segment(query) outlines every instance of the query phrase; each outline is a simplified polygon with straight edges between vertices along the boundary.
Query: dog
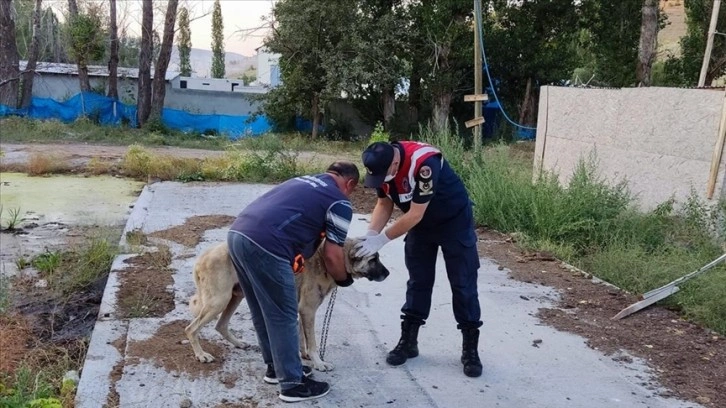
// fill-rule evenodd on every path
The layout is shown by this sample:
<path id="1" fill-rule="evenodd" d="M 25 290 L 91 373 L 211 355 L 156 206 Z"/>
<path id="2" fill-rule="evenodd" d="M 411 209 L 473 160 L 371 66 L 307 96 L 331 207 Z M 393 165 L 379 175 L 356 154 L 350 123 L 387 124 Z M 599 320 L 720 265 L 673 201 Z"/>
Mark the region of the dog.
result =
<path id="1" fill-rule="evenodd" d="M 196 291 L 189 301 L 190 310 L 194 318 L 185 329 L 185 333 L 190 342 L 196 358 L 201 362 L 205 363 L 214 361 L 214 357 L 203 350 L 199 342 L 199 330 L 206 324 L 219 316 L 215 328 L 225 339 L 238 348 L 248 348 L 246 344 L 236 338 L 229 330 L 229 321 L 244 297 L 244 293 L 238 281 L 235 269 L 231 260 L 226 242 L 222 242 L 204 251 L 196 261 L 193 270 L 193 275 Z M 321 359 L 315 337 L 315 315 L 326 296 L 336 287 L 335 281 L 327 272 L 323 256 L 324 242 L 318 248 L 314 255 L 305 261 L 304 271 L 295 276 L 296 289 L 298 301 L 300 352 L 302 358 L 318 371 L 328 371 L 333 369 L 333 365 Z M 345 267 L 354 279 L 366 278 L 372 281 L 383 281 L 388 277 L 389 271 L 380 261 L 378 253 L 364 257 L 355 257 L 355 247 L 359 240 L 350 238 L 345 241 L 343 248 Z"/>

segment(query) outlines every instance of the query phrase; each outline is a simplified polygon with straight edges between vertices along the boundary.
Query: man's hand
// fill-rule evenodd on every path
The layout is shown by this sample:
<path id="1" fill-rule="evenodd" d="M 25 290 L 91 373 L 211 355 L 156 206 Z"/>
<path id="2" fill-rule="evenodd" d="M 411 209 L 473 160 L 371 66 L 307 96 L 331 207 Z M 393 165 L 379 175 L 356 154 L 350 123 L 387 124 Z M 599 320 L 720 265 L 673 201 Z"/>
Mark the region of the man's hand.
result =
<path id="1" fill-rule="evenodd" d="M 362 241 L 357 244 L 355 248 L 357 249 L 355 256 L 358 257 L 363 257 L 375 254 L 386 244 L 391 241 L 386 235 L 385 231 L 375 235 L 368 235 L 362 238 Z"/>

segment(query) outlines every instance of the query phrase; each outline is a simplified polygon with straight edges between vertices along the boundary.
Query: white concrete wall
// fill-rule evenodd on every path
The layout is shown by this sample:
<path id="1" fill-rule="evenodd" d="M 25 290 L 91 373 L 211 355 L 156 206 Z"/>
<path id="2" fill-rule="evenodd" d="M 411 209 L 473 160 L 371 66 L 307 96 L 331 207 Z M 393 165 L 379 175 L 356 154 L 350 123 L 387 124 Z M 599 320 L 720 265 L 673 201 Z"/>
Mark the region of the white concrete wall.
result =
<path id="1" fill-rule="evenodd" d="M 257 60 L 257 82 L 261 85 L 271 85 L 271 77 L 272 65 L 279 65 L 279 61 L 280 55 L 266 52 L 264 47 L 258 49 Z"/>
<path id="2" fill-rule="evenodd" d="M 638 195 L 638 201 L 642 209 L 649 210 L 672 197 L 681 202 L 690 195 L 692 187 L 705 200 L 712 157 L 718 136 L 718 129 L 725 95 L 723 90 L 664 88 L 590 89 L 544 86 L 541 91 L 539 107 L 535 159 L 535 177 L 540 169 L 555 171 L 563 184 L 568 182 L 580 158 L 587 158 L 590 153 L 595 152 L 601 176 L 614 183 L 626 177 L 630 191 Z M 720 165 L 714 200 L 723 193 L 726 158 L 725 154 Z"/>
<path id="3" fill-rule="evenodd" d="M 165 107 L 182 110 L 194 114 L 218 114 L 242 116 L 249 115 L 256 111 L 260 103 L 252 98 L 252 94 L 258 94 L 263 90 L 259 88 L 243 87 L 232 92 L 210 92 L 206 90 L 184 89 L 175 88 L 172 84 L 175 80 L 178 88 L 179 76 L 166 84 Z M 49 98 L 62 102 L 66 100 L 80 92 L 78 76 L 45 74 L 34 78 L 33 97 Z M 130 78 L 119 78 L 119 99 L 126 104 L 136 104 L 137 80 Z M 91 88 L 102 88 L 107 89 L 107 78 L 99 77 L 90 77 Z"/>

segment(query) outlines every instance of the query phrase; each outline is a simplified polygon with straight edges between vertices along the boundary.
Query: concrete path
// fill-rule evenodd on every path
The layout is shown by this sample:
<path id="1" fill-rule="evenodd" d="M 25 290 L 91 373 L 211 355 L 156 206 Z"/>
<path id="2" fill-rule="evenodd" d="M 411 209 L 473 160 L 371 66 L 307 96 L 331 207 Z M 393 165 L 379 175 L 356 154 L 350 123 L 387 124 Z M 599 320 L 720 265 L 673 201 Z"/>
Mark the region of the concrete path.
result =
<path id="1" fill-rule="evenodd" d="M 336 366 L 330 373 L 316 372 L 315 379 L 329 381 L 333 387 L 328 397 L 295 405 L 322 407 L 524 407 L 653 408 L 699 407 L 695 404 L 659 397 L 646 365 L 634 358 L 632 363 L 620 362 L 587 347 L 583 338 L 546 327 L 533 316 L 540 307 L 551 306 L 558 295 L 550 288 L 514 281 L 494 263 L 483 258 L 478 281 L 484 322 L 479 350 L 484 367 L 482 378 L 465 378 L 460 361 L 461 336 L 453 319 L 450 293 L 441 256 L 438 261 L 431 316 L 419 335 L 420 356 L 397 368 L 385 364 L 385 353 L 398 342 L 400 308 L 404 299 L 407 274 L 403 259 L 403 239 L 396 239 L 381 250 L 381 259 L 392 273 L 385 282 L 356 281 L 351 287 L 338 289 L 324 359 Z M 77 394 L 77 408 L 101 407 L 115 391 L 121 407 L 262 407 L 289 406 L 277 399 L 277 387 L 262 382 L 263 364 L 256 348 L 234 349 L 216 333 L 210 323 L 201 334 L 227 353 L 217 369 L 194 373 L 161 366 L 152 358 L 139 358 L 130 354 L 134 344 L 151 339 L 159 328 L 175 320 L 187 324 L 190 317 L 186 303 L 194 288 L 190 275 L 195 256 L 210 245 L 225 239 L 225 228 L 207 231 L 202 242 L 195 249 L 172 244 L 176 309 L 163 318 L 121 320 L 115 319 L 115 297 L 125 254 L 119 257 L 109 278 L 98 323 L 94 331 Z M 163 182 L 147 186 L 139 197 L 125 230 L 141 228 L 146 234 L 181 224 L 191 215 L 232 215 L 271 186 L 259 185 Z M 257 345 L 245 301 L 232 321 L 232 328 L 244 342 Z M 367 215 L 355 214 L 350 236 L 365 234 Z M 320 337 L 327 300 L 318 311 L 317 333 Z M 193 359 L 190 345 L 178 359 Z M 180 331 L 176 343 L 185 341 L 184 333 Z"/>

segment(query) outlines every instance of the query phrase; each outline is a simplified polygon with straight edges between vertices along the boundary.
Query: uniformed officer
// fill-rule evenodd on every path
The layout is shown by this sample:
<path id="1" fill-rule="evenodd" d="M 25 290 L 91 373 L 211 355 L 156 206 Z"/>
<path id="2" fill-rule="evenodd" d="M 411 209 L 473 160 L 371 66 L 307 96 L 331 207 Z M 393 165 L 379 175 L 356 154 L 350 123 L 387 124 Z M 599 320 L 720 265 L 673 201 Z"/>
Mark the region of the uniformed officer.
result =
<path id="1" fill-rule="evenodd" d="M 438 248 L 442 249 L 448 278 L 453 294 L 453 314 L 463 337 L 461 362 L 465 376 L 478 377 L 483 372 L 478 353 L 479 328 L 481 324 L 477 285 L 479 262 L 472 204 L 464 184 L 435 147 L 421 142 L 402 141 L 391 143 L 376 142 L 367 147 L 361 157 L 367 172 L 363 186 L 377 189 L 378 200 L 372 214 L 369 229 L 356 255 L 361 256 L 377 252 L 389 241 L 405 234 L 405 261 L 409 274 L 405 302 L 402 308 L 401 338 L 395 348 L 389 352 L 386 361 L 395 366 L 403 364 L 407 359 L 418 356 L 417 340 L 419 328 L 429 316 Z M 383 232 L 384 227 L 390 219 L 394 204 L 405 214 Z"/>

